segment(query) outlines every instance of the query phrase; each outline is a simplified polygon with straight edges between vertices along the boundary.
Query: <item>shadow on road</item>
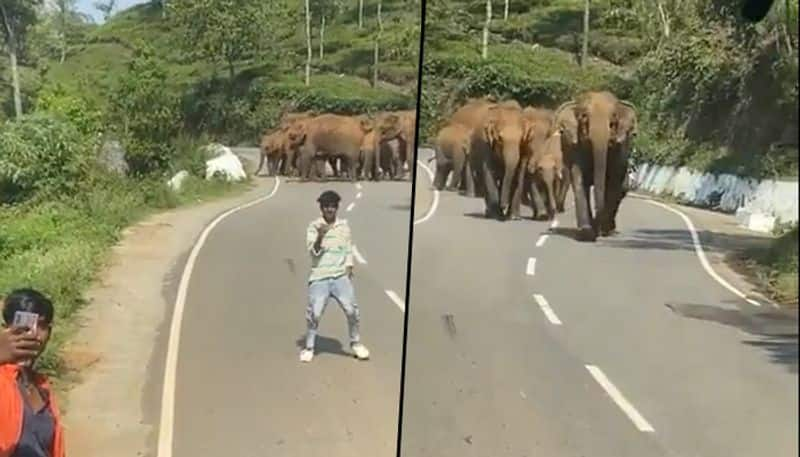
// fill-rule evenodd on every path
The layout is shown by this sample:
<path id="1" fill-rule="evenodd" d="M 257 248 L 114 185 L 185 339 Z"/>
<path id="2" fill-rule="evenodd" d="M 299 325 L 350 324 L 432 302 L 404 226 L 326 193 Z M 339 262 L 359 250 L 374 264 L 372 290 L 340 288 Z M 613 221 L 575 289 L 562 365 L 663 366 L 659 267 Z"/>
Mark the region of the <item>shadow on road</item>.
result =
<path id="1" fill-rule="evenodd" d="M 772 362 L 786 366 L 791 373 L 798 373 L 798 321 L 797 316 L 789 312 L 773 311 L 746 311 L 699 304 L 666 304 L 665 306 L 678 315 L 689 318 L 708 321 L 727 326 L 734 327 L 757 338 L 743 341 L 746 345 L 761 349 L 768 354 Z"/>
<path id="2" fill-rule="evenodd" d="M 411 205 L 409 204 L 393 204 L 395 205 L 390 205 L 389 208 L 393 210 L 406 211 L 410 211 L 411 209 Z"/>
<path id="3" fill-rule="evenodd" d="M 333 338 L 325 337 L 317 334 L 315 345 L 315 353 L 318 354 L 326 353 L 349 357 L 352 357 L 352 355 L 344 351 L 341 342 Z M 301 349 L 305 347 L 305 333 L 296 340 L 297 349 Z"/>
<path id="4" fill-rule="evenodd" d="M 634 249 L 682 250 L 693 251 L 694 247 L 688 230 L 668 229 L 641 229 L 628 232 L 623 232 L 624 236 L 617 239 L 610 238 L 606 244 L 611 247 Z M 768 245 L 770 238 L 759 236 L 726 233 L 707 230 L 699 230 L 698 234 L 704 249 L 711 253 L 745 252 Z"/>

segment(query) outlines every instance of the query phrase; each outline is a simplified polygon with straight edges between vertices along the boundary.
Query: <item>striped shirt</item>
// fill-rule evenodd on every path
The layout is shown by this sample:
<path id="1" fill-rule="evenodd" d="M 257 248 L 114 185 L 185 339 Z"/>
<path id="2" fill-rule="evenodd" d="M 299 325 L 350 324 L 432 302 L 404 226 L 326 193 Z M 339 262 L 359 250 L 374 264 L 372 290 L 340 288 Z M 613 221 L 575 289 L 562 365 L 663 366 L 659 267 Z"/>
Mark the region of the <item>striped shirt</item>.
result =
<path id="1" fill-rule="evenodd" d="M 353 266 L 353 253 L 350 227 L 345 219 L 337 219 L 322 239 L 320 252 L 315 251 L 314 247 L 318 234 L 316 228 L 326 224 L 325 220 L 321 217 L 309 223 L 306 236 L 306 245 L 311 257 L 311 269 L 308 281 L 312 282 L 328 278 L 337 278 L 347 273 L 347 268 Z"/>

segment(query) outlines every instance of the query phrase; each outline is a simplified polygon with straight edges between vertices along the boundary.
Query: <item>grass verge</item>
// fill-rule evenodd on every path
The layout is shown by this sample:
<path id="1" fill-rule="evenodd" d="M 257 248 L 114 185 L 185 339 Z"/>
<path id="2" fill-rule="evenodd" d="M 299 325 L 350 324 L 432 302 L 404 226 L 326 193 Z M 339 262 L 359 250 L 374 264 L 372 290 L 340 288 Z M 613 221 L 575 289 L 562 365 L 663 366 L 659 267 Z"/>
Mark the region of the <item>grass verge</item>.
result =
<path id="1" fill-rule="evenodd" d="M 0 296 L 17 287 L 33 287 L 43 291 L 53 299 L 56 310 L 55 326 L 51 341 L 39 362 L 40 369 L 53 378 L 56 389 L 63 392 L 77 378 L 64 361 L 62 348 L 78 328 L 75 321 L 78 312 L 85 303 L 84 295 L 101 269 L 106 265 L 111 248 L 121 237 L 122 230 L 156 212 L 240 193 L 253 186 L 250 180 L 237 183 L 229 183 L 219 180 L 206 181 L 197 177 L 191 176 L 185 180 L 179 193 L 173 192 L 158 180 L 136 181 L 109 177 L 103 184 L 78 197 L 30 205 L 0 207 Z"/>

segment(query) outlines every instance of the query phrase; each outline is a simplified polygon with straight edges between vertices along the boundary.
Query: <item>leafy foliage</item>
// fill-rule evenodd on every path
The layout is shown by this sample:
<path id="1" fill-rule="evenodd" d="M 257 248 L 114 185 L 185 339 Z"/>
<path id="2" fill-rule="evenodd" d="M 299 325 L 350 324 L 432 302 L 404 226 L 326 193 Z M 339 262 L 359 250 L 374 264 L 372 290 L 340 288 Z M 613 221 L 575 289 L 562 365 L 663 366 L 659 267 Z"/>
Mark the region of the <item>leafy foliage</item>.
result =
<path id="1" fill-rule="evenodd" d="M 135 53 L 128 72 L 122 79 L 112 99 L 111 110 L 111 118 L 119 131 L 127 152 L 126 158 L 134 174 L 141 176 L 167 170 L 170 163 L 171 147 L 170 143 L 180 129 L 179 101 L 177 95 L 167 88 L 167 74 L 162 60 L 156 58 L 150 46 L 143 45 Z"/>
<path id="2" fill-rule="evenodd" d="M 283 0 L 176 0 L 168 3 L 168 8 L 174 14 L 170 15 L 183 33 L 185 49 L 194 55 L 194 50 L 199 50 L 203 57 L 228 64 L 232 77 L 235 62 L 256 56 L 274 47 L 274 43 L 279 36 L 278 32 L 287 22 L 288 8 Z"/>
<path id="3" fill-rule="evenodd" d="M 34 197 L 40 200 L 76 194 L 82 179 L 87 175 L 90 164 L 91 148 L 86 142 L 87 138 L 83 135 L 70 123 L 46 114 L 32 114 L 14 122 L 6 122 L 0 129 L 0 180 L 0 204 L 17 202 Z"/>

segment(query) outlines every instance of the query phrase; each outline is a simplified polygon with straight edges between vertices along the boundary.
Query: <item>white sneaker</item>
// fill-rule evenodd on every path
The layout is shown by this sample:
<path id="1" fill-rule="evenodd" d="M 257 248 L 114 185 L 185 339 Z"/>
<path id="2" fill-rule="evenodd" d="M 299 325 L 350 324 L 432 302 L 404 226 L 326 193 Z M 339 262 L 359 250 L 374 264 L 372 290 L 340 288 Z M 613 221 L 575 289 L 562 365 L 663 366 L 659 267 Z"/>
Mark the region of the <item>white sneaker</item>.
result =
<path id="1" fill-rule="evenodd" d="M 314 354 L 314 353 L 313 349 L 304 348 L 300 353 L 300 361 L 305 363 L 310 362 L 312 361 Z"/>
<path id="2" fill-rule="evenodd" d="M 369 351 L 366 346 L 361 343 L 356 343 L 350 346 L 354 352 L 356 357 L 361 360 L 365 360 L 369 358 Z"/>

